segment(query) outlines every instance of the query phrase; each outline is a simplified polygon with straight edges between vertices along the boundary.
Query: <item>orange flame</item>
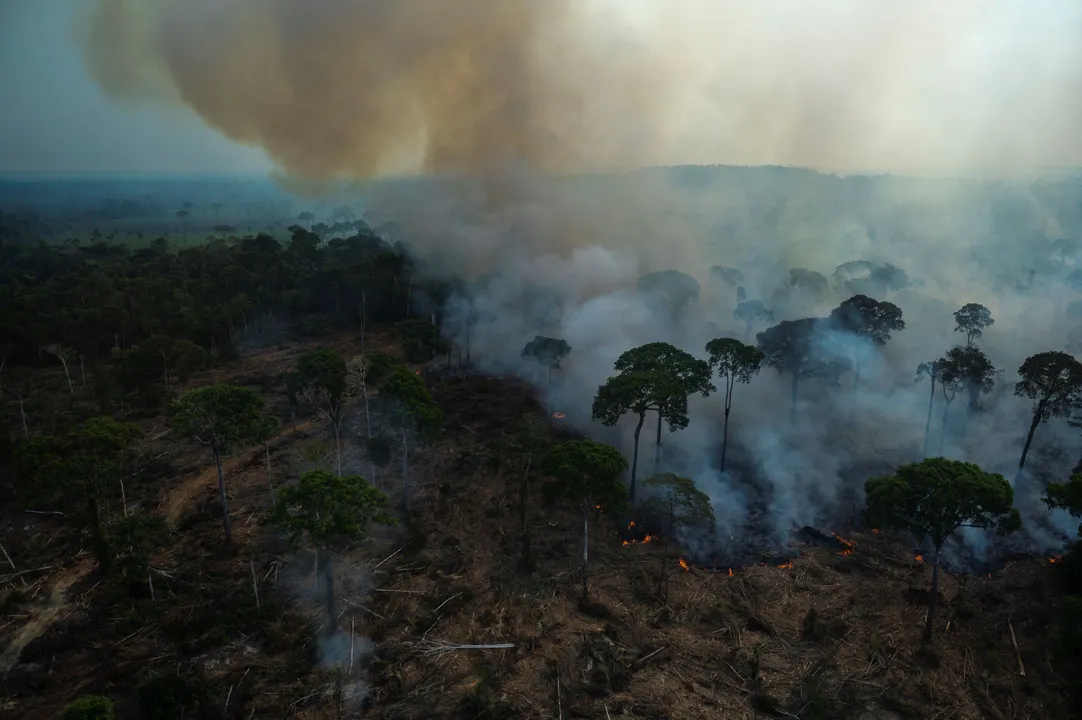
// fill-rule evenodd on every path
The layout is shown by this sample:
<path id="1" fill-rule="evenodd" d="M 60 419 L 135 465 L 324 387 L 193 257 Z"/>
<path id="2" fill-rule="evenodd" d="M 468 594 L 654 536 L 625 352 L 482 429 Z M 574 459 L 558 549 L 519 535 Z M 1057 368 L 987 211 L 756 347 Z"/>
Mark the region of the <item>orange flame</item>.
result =
<path id="1" fill-rule="evenodd" d="M 681 568 L 685 571 L 689 571 L 690 567 L 688 563 L 683 559 L 679 559 L 679 563 Z"/>
<path id="2" fill-rule="evenodd" d="M 595 509 L 597 510 L 601 510 L 601 506 L 602 507 L 599 503 L 598 505 L 595 505 Z"/>
<path id="3" fill-rule="evenodd" d="M 1048 562 L 1052 564 L 1058 564 L 1062 562 L 1062 556 L 1054 556 L 1048 558 Z"/>
<path id="4" fill-rule="evenodd" d="M 553 418 L 557 420 L 561 420 L 566 418 L 566 413 L 560 412 L 554 412 L 552 416 Z"/>
<path id="5" fill-rule="evenodd" d="M 728 576 L 732 577 L 734 573 L 733 572 L 732 568 L 729 568 L 728 571 Z"/>
<path id="6" fill-rule="evenodd" d="M 777 568 L 784 569 L 791 569 L 793 566 L 792 560 L 787 562 L 776 566 Z"/>
<path id="7" fill-rule="evenodd" d="M 914 558 L 918 563 L 923 563 L 924 561 L 924 556 L 921 554 L 916 554 Z"/>
<path id="8" fill-rule="evenodd" d="M 877 528 L 873 528 L 872 531 L 873 534 L 879 534 L 880 532 L 881 531 Z"/>
<path id="9" fill-rule="evenodd" d="M 838 554 L 844 556 L 852 554 L 852 553 L 856 546 L 854 542 L 841 537 L 836 533 L 832 533 L 832 536 L 842 544 L 843 548 Z"/>

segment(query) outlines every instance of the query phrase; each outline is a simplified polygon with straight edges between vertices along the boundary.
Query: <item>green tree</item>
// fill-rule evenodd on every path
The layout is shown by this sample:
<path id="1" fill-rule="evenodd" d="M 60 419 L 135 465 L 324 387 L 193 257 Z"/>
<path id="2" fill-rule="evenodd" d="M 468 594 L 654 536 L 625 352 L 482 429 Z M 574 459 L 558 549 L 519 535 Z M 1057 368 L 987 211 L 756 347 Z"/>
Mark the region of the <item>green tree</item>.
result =
<path id="1" fill-rule="evenodd" d="M 671 538 L 676 535 L 680 528 L 694 526 L 713 526 L 715 519 L 712 505 L 708 496 L 696 487 L 692 480 L 670 473 L 662 473 L 647 479 L 645 484 L 656 493 L 651 500 L 651 504 L 665 520 L 668 530 L 664 535 L 664 539 L 659 586 L 660 593 L 667 601 L 669 572 L 668 563 Z"/>
<path id="2" fill-rule="evenodd" d="M 1049 483 L 1047 487 L 1046 496 L 1043 500 L 1050 508 L 1064 510 L 1074 517 L 1082 517 L 1082 473 L 1076 472 L 1067 482 L 1059 483 Z M 1078 534 L 1082 537 L 1082 523 L 1078 529 Z"/>
<path id="3" fill-rule="evenodd" d="M 764 357 L 763 353 L 756 348 L 745 344 L 733 338 L 718 338 L 708 342 L 705 348 L 710 357 L 710 364 L 716 371 L 719 377 L 725 381 L 723 440 L 720 470 L 724 472 L 726 465 L 728 430 L 734 388 L 737 382 L 747 384 L 753 376 L 759 373 Z"/>
<path id="4" fill-rule="evenodd" d="M 977 412 L 980 408 L 980 396 L 991 392 L 994 387 L 996 369 L 982 350 L 972 345 L 954 347 L 938 362 L 941 369 L 941 382 L 953 385 L 967 392 L 970 412 Z"/>
<path id="5" fill-rule="evenodd" d="M 686 388 L 675 377 L 668 373 L 633 371 L 612 376 L 597 390 L 592 407 L 592 417 L 604 425 L 614 426 L 624 414 L 631 412 L 638 416 L 638 422 L 635 428 L 629 495 L 633 504 L 636 491 L 637 459 L 640 435 L 648 411 L 658 412 L 667 422 L 672 432 L 684 428 L 688 425 Z"/>
<path id="6" fill-rule="evenodd" d="M 610 446 L 588 440 L 576 440 L 555 444 L 542 459 L 542 471 L 554 480 L 545 488 L 550 496 L 560 497 L 580 505 L 583 515 L 582 601 L 588 602 L 589 564 L 589 517 L 592 510 L 599 507 L 604 513 L 617 513 L 626 505 L 627 491 L 619 478 L 627 466 L 627 461 L 618 450 Z"/>
<path id="7" fill-rule="evenodd" d="M 408 517 L 410 512 L 409 463 L 409 447 L 411 438 L 423 441 L 431 441 L 443 426 L 444 414 L 428 390 L 423 380 L 404 366 L 400 365 L 393 368 L 381 387 L 380 393 L 390 404 L 390 414 L 393 420 L 400 428 L 403 471 L 403 496 L 402 505 L 404 514 Z"/>
<path id="8" fill-rule="evenodd" d="M 904 330 L 905 326 L 901 309 L 893 303 L 876 300 L 865 295 L 857 294 L 846 300 L 831 312 L 830 322 L 837 331 L 849 334 L 875 347 L 882 347 L 888 342 L 893 332 Z M 859 386 L 861 363 L 861 352 L 859 347 L 855 353 L 854 372 L 854 391 Z"/>
<path id="9" fill-rule="evenodd" d="M 1046 422 L 1053 417 L 1066 417 L 1073 409 L 1082 405 L 1082 364 L 1069 354 L 1057 351 L 1037 353 L 1025 360 L 1018 371 L 1020 378 L 1014 390 L 1014 395 L 1033 401 L 1032 418 L 1017 469 L 1022 472 L 1036 430 L 1040 423 Z"/>
<path id="10" fill-rule="evenodd" d="M 522 569 L 527 570 L 531 565 L 531 535 L 527 517 L 528 501 L 531 473 L 539 459 L 551 444 L 549 425 L 531 413 L 522 417 L 519 428 L 510 439 L 507 449 L 512 459 L 520 464 L 522 473 L 520 483 L 519 511 Z"/>
<path id="11" fill-rule="evenodd" d="M 398 322 L 395 326 L 395 330 L 402 344 L 403 351 L 407 361 L 414 363 L 423 363 L 432 360 L 435 356 L 449 351 L 449 344 L 439 336 L 439 328 L 431 322 L 417 319 L 409 319 Z"/>
<path id="12" fill-rule="evenodd" d="M 625 351 L 616 361 L 614 367 L 619 373 L 642 372 L 650 372 L 670 375 L 684 388 L 687 396 L 699 393 L 704 398 L 717 389 L 711 384 L 712 371 L 709 364 L 668 343 L 653 342 Z M 657 422 L 655 450 L 655 471 L 660 463 L 660 456 L 663 416 L 659 410 Z"/>
<path id="13" fill-rule="evenodd" d="M 150 566 L 150 559 L 154 552 L 165 546 L 170 538 L 170 530 L 163 517 L 142 512 L 132 512 L 116 522 L 111 529 L 113 544 L 116 549 L 118 570 L 131 592 L 146 582 L 149 586 Z"/>
<path id="14" fill-rule="evenodd" d="M 71 491 L 80 494 L 84 509 L 82 520 L 91 537 L 91 546 L 100 571 L 107 574 L 111 565 L 111 550 L 100 519 L 100 503 L 103 497 L 119 488 L 129 448 L 140 435 L 138 427 L 106 417 L 91 418 L 66 434 L 41 436 L 24 441 L 15 450 L 15 470 L 28 495 L 52 494 L 48 500 L 57 505 L 63 504 Z"/>
<path id="15" fill-rule="evenodd" d="M 789 373 L 791 377 L 791 395 L 790 420 L 795 422 L 799 384 L 802 379 L 815 379 L 836 385 L 842 373 L 851 366 L 848 360 L 834 354 L 820 336 L 819 332 L 822 327 L 822 320 L 814 317 L 791 321 L 784 321 L 757 334 L 757 346 L 764 356 L 763 363 L 781 373 Z"/>
<path id="16" fill-rule="evenodd" d="M 931 640 L 937 598 L 941 550 L 947 539 L 961 527 L 994 528 L 1005 534 L 1021 528 L 1021 517 L 1013 505 L 1013 489 L 1001 475 L 986 472 L 974 464 L 932 457 L 919 463 L 903 465 L 891 476 L 868 479 L 865 486 L 866 494 L 865 525 L 889 530 L 909 532 L 920 541 L 930 540 L 935 552 L 929 606 L 923 638 L 926 643 Z"/>
<path id="17" fill-rule="evenodd" d="M 170 424 L 177 434 L 209 449 L 217 470 L 219 499 L 222 511 L 226 545 L 233 544 L 222 456 L 247 446 L 264 442 L 272 436 L 276 423 L 265 411 L 263 399 L 251 389 L 229 384 L 219 384 L 194 389 L 182 395 L 171 407 Z"/>
<path id="18" fill-rule="evenodd" d="M 530 359 L 538 365 L 546 369 L 547 375 L 546 385 L 551 385 L 552 371 L 560 368 L 561 361 L 570 353 L 572 349 L 568 343 L 562 339 L 546 337 L 539 335 L 525 345 L 521 353 L 522 358 Z"/>
<path id="19" fill-rule="evenodd" d="M 117 716 L 113 703 L 109 698 L 98 695 L 86 695 L 77 699 L 68 705 L 63 714 L 61 720 L 116 720 Z"/>
<path id="20" fill-rule="evenodd" d="M 387 496 L 370 485 L 363 477 L 357 475 L 339 476 L 322 469 L 314 469 L 303 474 L 298 484 L 281 488 L 269 516 L 270 521 L 287 533 L 291 542 L 296 543 L 303 539 L 316 550 L 317 558 L 317 572 L 323 580 L 325 606 L 327 613 L 327 634 L 334 634 L 337 614 L 332 565 L 331 544 L 336 538 L 343 537 L 356 541 L 365 537 L 368 524 L 373 522 L 385 525 L 392 525 L 397 521 L 386 512 Z"/>
<path id="21" fill-rule="evenodd" d="M 344 420 L 348 385 L 347 380 L 348 370 L 346 362 L 339 353 L 328 349 L 321 349 L 305 354 L 299 358 L 296 369 L 289 382 L 291 395 L 323 415 L 330 425 L 335 442 L 336 464 L 336 472 L 341 474 L 342 468 L 341 431 Z"/>
<path id="22" fill-rule="evenodd" d="M 989 309 L 979 303 L 968 303 L 954 313 L 956 324 L 955 332 L 962 332 L 966 333 L 967 346 L 971 346 L 973 341 L 982 337 L 984 329 L 994 324 L 994 320 Z"/>

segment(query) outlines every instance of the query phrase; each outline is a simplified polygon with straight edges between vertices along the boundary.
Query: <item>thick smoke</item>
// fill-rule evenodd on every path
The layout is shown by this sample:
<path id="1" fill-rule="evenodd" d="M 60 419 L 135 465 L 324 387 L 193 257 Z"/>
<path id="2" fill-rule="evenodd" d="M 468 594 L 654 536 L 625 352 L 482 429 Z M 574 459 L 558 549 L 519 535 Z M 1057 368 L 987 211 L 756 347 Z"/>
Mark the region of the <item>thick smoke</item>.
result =
<path id="1" fill-rule="evenodd" d="M 857 289 L 901 306 L 908 326 L 883 349 L 863 357 L 860 390 L 844 375 L 841 389 L 803 382 L 796 423 L 788 423 L 788 380 L 769 369 L 735 392 L 729 473 L 718 472 L 721 398 L 693 399 L 690 428 L 664 437 L 661 468 L 689 475 L 716 500 L 719 542 L 743 541 L 751 525 L 776 546 L 801 525 L 839 523 L 860 508 L 863 479 L 921 457 L 929 386 L 914 382 L 915 368 L 960 342 L 951 313 L 967 301 L 986 304 L 997 320 L 979 343 L 1003 373 L 982 414 L 967 418 L 964 397 L 952 403 L 941 453 L 1012 476 L 1028 420 L 1028 405 L 1011 396 L 1017 366 L 1031 353 L 1064 348 L 1068 335 L 1064 278 L 1074 263 L 1057 264 L 1049 240 L 1082 237 L 1078 184 L 827 176 L 775 168 L 629 171 L 652 164 L 787 164 L 838 170 L 947 170 L 1015 176 L 1046 165 L 1082 165 L 1082 4 L 978 0 L 871 3 L 847 0 L 817 2 L 488 0 L 194 0 L 187 3 L 101 0 L 85 20 L 88 67 L 104 89 L 116 97 L 181 102 L 232 139 L 261 147 L 294 180 L 366 180 L 423 170 L 440 178 L 375 183 L 364 190 L 365 209 L 400 226 L 399 234 L 433 273 L 468 279 L 468 290 L 448 307 L 447 328 L 463 328 L 471 302 L 479 318 L 470 338 L 474 356 L 488 371 L 530 374 L 518 352 L 535 334 L 564 338 L 574 349 L 548 391 L 548 403 L 581 429 L 630 450 L 631 427 L 601 428 L 590 420 L 590 400 L 622 350 L 663 339 L 701 356 L 706 341 L 721 334 L 745 335 L 733 317 L 737 288 L 709 271 L 714 264 L 741 269 L 746 297 L 761 300 L 781 320 L 824 315 Z M 1077 458 L 1076 433 L 1057 420 L 1037 430 L 1027 504 L 1048 477 L 1063 477 Z M 641 274 L 674 267 L 698 278 L 703 294 L 675 321 L 635 290 Z M 905 269 L 912 282 L 893 290 L 833 269 L 856 259 Z M 1026 544 L 1051 548 L 1072 530 L 1061 517 L 1030 509 Z M 802 266 L 828 279 L 825 293 L 790 285 L 789 270 Z M 653 418 L 643 433 L 639 464 L 648 475 L 653 465 Z M 939 454 L 943 401 L 937 394 L 930 450 Z M 847 357 L 863 351 L 850 340 L 832 335 L 822 340 Z M 985 536 L 969 534 L 965 541 L 979 552 Z"/>

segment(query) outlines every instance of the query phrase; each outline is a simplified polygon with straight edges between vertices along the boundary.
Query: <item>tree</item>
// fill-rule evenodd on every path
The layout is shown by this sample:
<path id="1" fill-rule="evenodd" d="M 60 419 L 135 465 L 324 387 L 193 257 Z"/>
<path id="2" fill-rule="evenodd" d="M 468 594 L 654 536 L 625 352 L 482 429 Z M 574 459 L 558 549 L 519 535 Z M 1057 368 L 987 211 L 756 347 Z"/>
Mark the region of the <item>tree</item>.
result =
<path id="1" fill-rule="evenodd" d="M 734 388 L 737 382 L 748 384 L 753 376 L 759 373 L 764 357 L 761 351 L 738 340 L 730 338 L 718 338 L 708 342 L 705 349 L 710 354 L 710 364 L 725 382 L 723 439 L 720 470 L 724 472 L 726 464 L 728 428 Z"/>
<path id="2" fill-rule="evenodd" d="M 1082 405 L 1082 364 L 1069 354 L 1057 350 L 1033 355 L 1026 359 L 1019 369 L 1020 381 L 1016 384 L 1014 395 L 1033 401 L 1033 415 L 1019 462 L 1018 470 L 1022 471 L 1036 430 L 1040 423 L 1046 422 L 1053 417 L 1066 417 L 1075 408 Z"/>
<path id="3" fill-rule="evenodd" d="M 830 313 L 830 321 L 835 330 L 852 335 L 865 342 L 877 347 L 882 347 L 888 342 L 893 332 L 904 330 L 905 326 L 901 309 L 893 303 L 876 300 L 865 295 L 858 294 L 848 298 Z M 861 353 L 859 348 L 855 353 L 854 372 L 854 391 L 859 386 Z"/>
<path id="4" fill-rule="evenodd" d="M 403 471 L 403 512 L 407 517 L 410 513 L 410 500 L 408 450 L 411 436 L 423 440 L 431 440 L 437 434 L 443 423 L 444 417 L 443 413 L 420 377 L 411 372 L 405 366 L 399 365 L 392 369 L 390 374 L 381 386 L 381 393 L 391 404 L 391 414 L 401 430 L 401 440 Z"/>
<path id="5" fill-rule="evenodd" d="M 818 334 L 823 322 L 816 317 L 790 321 L 784 321 L 759 333 L 757 337 L 757 346 L 764 356 L 763 362 L 781 373 L 789 373 L 791 377 L 791 397 L 790 420 L 795 422 L 799 384 L 801 379 L 811 378 L 837 385 L 840 376 L 849 366 L 849 361 L 828 351 Z"/>
<path id="6" fill-rule="evenodd" d="M 546 369 L 547 373 L 546 385 L 551 385 L 552 371 L 560 368 L 561 361 L 570 354 L 572 348 L 565 340 L 538 335 L 526 344 L 520 354 L 522 358 L 529 359 Z"/>
<path id="7" fill-rule="evenodd" d="M 449 351 L 449 344 L 440 337 L 438 327 L 429 321 L 416 319 L 408 319 L 396 323 L 395 328 L 397 334 L 402 343 L 403 352 L 408 362 L 421 363 L 431 361 L 435 356 Z"/>
<path id="8" fill-rule="evenodd" d="M 974 412 L 980 409 L 979 400 L 981 395 L 990 393 L 994 386 L 996 369 L 981 349 L 971 345 L 954 347 L 938 362 L 942 371 L 941 380 L 965 390 L 969 398 L 969 409 Z"/>
<path id="9" fill-rule="evenodd" d="M 664 545 L 659 583 L 662 598 L 668 599 L 668 555 L 671 537 L 675 535 L 680 527 L 713 525 L 715 517 L 710 499 L 707 495 L 697 488 L 692 480 L 670 473 L 663 473 L 647 479 L 645 484 L 657 493 L 652 499 L 652 504 L 666 520 L 668 530 L 664 536 Z"/>
<path id="10" fill-rule="evenodd" d="M 941 550 L 946 540 L 960 527 L 995 528 L 1001 533 L 1013 532 L 1021 527 L 1021 517 L 1013 505 L 1013 489 L 1001 475 L 986 472 L 974 464 L 937 458 L 900 466 L 893 476 L 872 478 L 865 483 L 866 497 L 865 525 L 887 530 L 911 532 L 919 541 L 930 540 L 935 551 L 929 606 L 923 638 L 925 642 L 931 641 L 937 596 Z"/>
<path id="11" fill-rule="evenodd" d="M 233 544 L 222 457 L 246 446 L 263 442 L 271 436 L 275 427 L 274 419 L 265 413 L 263 399 L 251 389 L 229 384 L 221 384 L 197 388 L 182 395 L 171 407 L 170 424 L 177 434 L 209 449 L 217 470 L 219 500 L 221 506 L 226 545 Z"/>
<path id="12" fill-rule="evenodd" d="M 670 375 L 685 389 L 687 398 L 696 393 L 705 398 L 717 389 L 711 383 L 712 371 L 709 364 L 668 343 L 656 342 L 636 347 L 622 353 L 615 363 L 614 368 L 620 373 L 637 372 L 656 373 Z M 663 416 L 659 408 L 658 414 L 655 451 L 655 471 L 660 462 L 661 435 Z"/>
<path id="13" fill-rule="evenodd" d="M 624 414 L 630 412 L 638 415 L 638 422 L 635 429 L 629 493 L 632 504 L 635 500 L 637 467 L 637 458 L 640 435 L 647 411 L 655 411 L 664 417 L 672 432 L 684 428 L 688 425 L 686 388 L 673 376 L 668 373 L 633 371 L 610 377 L 598 390 L 592 404 L 592 418 L 608 426 L 614 426 Z"/>
<path id="14" fill-rule="evenodd" d="M 521 551 L 521 563 L 524 570 L 529 569 L 531 562 L 531 546 L 532 540 L 527 519 L 527 504 L 531 473 L 535 464 L 551 444 L 549 425 L 531 413 L 523 416 L 518 430 L 510 439 L 507 448 L 512 458 L 518 461 L 521 466 L 522 474 L 520 484 L 519 508 Z"/>
<path id="15" fill-rule="evenodd" d="M 984 329 L 994 324 L 994 320 L 989 309 L 979 303 L 968 303 L 953 314 L 957 324 L 955 332 L 966 332 L 967 345 L 972 345 L 973 341 L 982 337 Z"/>
<path id="16" fill-rule="evenodd" d="M 309 223 L 314 220 L 315 217 L 314 214 L 309 211 L 304 211 L 298 214 L 297 219 L 302 222 Z"/>
<path id="17" fill-rule="evenodd" d="M 770 323 L 774 322 L 774 316 L 772 312 L 766 308 L 760 300 L 751 300 L 738 303 L 734 311 L 733 318 L 745 324 L 744 340 L 748 339 L 755 325 L 763 323 Z"/>
<path id="18" fill-rule="evenodd" d="M 1074 517 L 1082 517 L 1082 473 L 1077 472 L 1065 483 L 1048 483 L 1046 496 L 1043 500 L 1050 508 L 1064 510 Z M 1082 523 L 1078 529 L 1078 534 L 1082 537 Z"/>
<path id="19" fill-rule="evenodd" d="M 117 717 L 113 702 L 107 697 L 99 695 L 85 695 L 75 700 L 67 706 L 60 720 L 116 720 Z"/>
<path id="20" fill-rule="evenodd" d="M 70 371 L 70 361 L 75 358 L 77 354 L 73 348 L 63 346 L 57 343 L 53 343 L 43 347 L 42 350 L 56 357 L 62 365 L 69 388 L 69 393 L 74 393 L 74 389 Z"/>
<path id="21" fill-rule="evenodd" d="M 790 278 L 788 284 L 792 287 L 799 288 L 804 290 L 813 296 L 817 297 L 821 297 L 825 295 L 829 288 L 829 284 L 826 278 L 819 273 L 805 268 L 794 268 L 789 271 Z"/>
<path id="22" fill-rule="evenodd" d="M 370 440 L 373 436 L 368 389 L 370 370 L 370 363 L 364 355 L 357 355 L 349 360 L 346 367 L 346 382 L 347 392 L 351 395 L 362 394 L 364 399 L 367 436 Z"/>
<path id="23" fill-rule="evenodd" d="M 308 353 L 300 357 L 294 374 L 289 381 L 291 394 L 323 415 L 330 424 L 335 442 L 336 460 L 336 473 L 342 474 L 341 430 L 345 417 L 345 404 L 347 397 L 347 368 L 345 360 L 337 352 L 327 349 L 320 349 Z"/>
<path id="24" fill-rule="evenodd" d="M 627 461 L 618 450 L 610 446 L 588 440 L 576 440 L 560 443 L 552 447 L 542 460 L 542 470 L 554 480 L 546 489 L 550 495 L 564 498 L 581 506 L 583 518 L 582 602 L 588 602 L 589 563 L 588 540 L 590 511 L 598 508 L 607 513 L 619 512 L 626 503 L 627 491 L 620 480 L 621 473 L 627 468 Z"/>
<path id="25" fill-rule="evenodd" d="M 922 459 L 927 457 L 928 453 L 928 447 L 930 436 L 930 428 L 934 403 L 936 383 L 941 380 L 943 371 L 939 360 L 921 363 L 917 368 L 916 373 L 916 381 L 919 382 L 922 377 L 928 377 L 930 381 L 930 392 L 924 441 L 922 453 Z"/>
<path id="26" fill-rule="evenodd" d="M 661 303 L 671 318 L 678 318 L 682 315 L 688 304 L 699 299 L 701 290 L 699 283 L 694 277 L 675 270 L 666 270 L 646 274 L 637 280 L 637 289 L 642 293 L 657 298 Z"/>
<path id="27" fill-rule="evenodd" d="M 26 494 L 32 496 L 47 495 L 46 501 L 62 506 L 73 492 L 80 496 L 83 505 L 82 524 L 90 533 L 91 545 L 99 570 L 104 574 L 110 570 L 112 555 L 100 517 L 100 502 L 107 493 L 114 492 L 120 483 L 128 450 L 140 434 L 137 427 L 105 416 L 88 420 L 65 434 L 34 437 L 19 444 L 15 451 L 15 471 Z"/>
<path id="28" fill-rule="evenodd" d="M 317 572 L 323 580 L 328 636 L 334 633 L 337 615 L 332 566 L 331 542 L 340 536 L 356 541 L 365 537 L 368 524 L 373 522 L 385 525 L 395 524 L 397 520 L 386 513 L 388 498 L 359 475 L 336 475 L 322 469 L 313 469 L 303 474 L 298 484 L 282 487 L 269 515 L 270 521 L 286 532 L 291 542 L 296 543 L 303 539 L 315 549 L 317 556 Z"/>

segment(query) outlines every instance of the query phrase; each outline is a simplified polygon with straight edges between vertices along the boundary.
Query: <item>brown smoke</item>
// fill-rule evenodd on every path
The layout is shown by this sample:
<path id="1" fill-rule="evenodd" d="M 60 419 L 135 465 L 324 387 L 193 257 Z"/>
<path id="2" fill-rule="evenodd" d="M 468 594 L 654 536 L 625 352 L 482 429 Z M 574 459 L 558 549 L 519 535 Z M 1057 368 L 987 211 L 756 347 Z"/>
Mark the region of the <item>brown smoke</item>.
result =
<path id="1" fill-rule="evenodd" d="M 739 0 L 100 0 L 83 22 L 89 70 L 107 92 L 121 98 L 173 97 L 230 138 L 261 147 L 290 175 L 312 179 L 363 178 L 416 169 L 477 176 L 518 164 L 555 172 L 674 163 L 796 164 L 829 169 L 1025 168 L 1082 163 L 1077 127 L 1082 126 L 1082 4 L 979 0 L 904 0 L 872 3 L 847 0 L 749 2 Z"/>

